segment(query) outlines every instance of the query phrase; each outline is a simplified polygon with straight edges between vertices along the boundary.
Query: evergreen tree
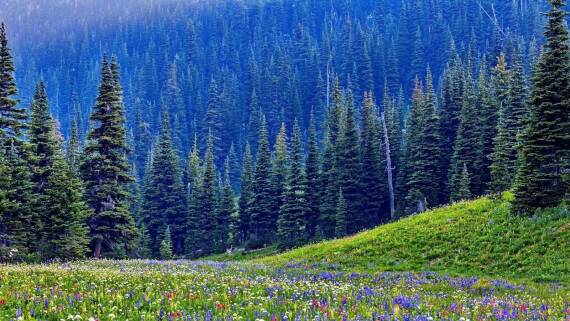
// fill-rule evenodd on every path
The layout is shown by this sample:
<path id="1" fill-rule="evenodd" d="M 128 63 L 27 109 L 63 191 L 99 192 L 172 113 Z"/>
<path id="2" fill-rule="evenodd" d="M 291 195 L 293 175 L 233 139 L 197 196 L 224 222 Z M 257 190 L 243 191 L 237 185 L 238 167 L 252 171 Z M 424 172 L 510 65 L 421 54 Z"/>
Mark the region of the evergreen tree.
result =
<path id="1" fill-rule="evenodd" d="M 69 139 L 66 150 L 66 159 L 69 165 L 71 171 L 75 176 L 79 175 L 79 168 L 81 153 L 80 139 L 79 134 L 79 130 L 78 125 L 75 119 L 72 124 L 70 139 Z"/>
<path id="2" fill-rule="evenodd" d="M 468 72 L 464 86 L 465 90 L 464 95 L 463 105 L 460 116 L 460 125 L 457 132 L 449 175 L 450 179 L 449 183 L 451 195 L 451 200 L 458 200 L 460 195 L 459 193 L 461 180 L 461 176 L 463 164 L 465 163 L 471 176 L 470 183 L 470 190 L 473 195 L 481 195 L 484 191 L 484 186 L 481 180 L 482 172 L 481 166 L 482 156 L 482 145 L 480 129 L 480 121 L 477 106 L 477 100 L 471 82 L 471 77 Z"/>
<path id="3" fill-rule="evenodd" d="M 279 210 L 278 231 L 279 242 L 281 247 L 286 248 L 302 244 L 307 238 L 307 215 L 309 208 L 307 203 L 306 184 L 307 183 L 303 167 L 303 157 L 300 128 L 296 121 L 293 128 L 293 135 L 291 143 L 291 164 L 287 176 L 284 190 L 283 191 L 283 203 Z"/>
<path id="4" fill-rule="evenodd" d="M 239 206 L 239 226 L 237 235 L 235 236 L 236 242 L 241 244 L 244 240 L 248 239 L 249 233 L 250 211 L 249 205 L 252 201 L 253 197 L 253 166 L 250 146 L 248 142 L 246 145 L 241 178 L 241 188 L 238 206 Z"/>
<path id="5" fill-rule="evenodd" d="M 310 122 L 308 131 L 307 148 L 307 155 L 305 163 L 306 187 L 307 211 L 306 217 L 307 223 L 307 234 L 309 238 L 313 238 L 315 236 L 320 214 L 320 188 L 319 184 L 320 174 L 320 167 L 319 163 L 320 159 L 314 115 L 311 112 Z"/>
<path id="6" fill-rule="evenodd" d="M 206 255 L 212 253 L 215 248 L 215 239 L 216 223 L 218 204 L 218 182 L 216 166 L 214 162 L 214 137 L 209 134 L 208 142 L 203 169 L 201 189 L 198 206 L 198 210 L 203 217 L 201 231 L 202 247 L 201 245 L 202 254 Z"/>
<path id="7" fill-rule="evenodd" d="M 290 163 L 287 138 L 285 123 L 282 123 L 274 147 L 274 155 L 272 161 L 272 168 L 271 179 L 273 199 L 273 212 L 278 213 L 284 201 L 284 196 L 285 184 L 289 169 Z"/>
<path id="8" fill-rule="evenodd" d="M 265 117 L 262 116 L 262 123 L 260 131 L 260 137 L 256 164 L 254 173 L 252 186 L 253 196 L 248 208 L 249 216 L 249 247 L 260 247 L 271 243 L 274 239 L 274 235 L 276 228 L 277 214 L 273 211 L 274 207 L 273 191 L 271 181 L 271 159 L 269 147 L 267 127 Z"/>
<path id="9" fill-rule="evenodd" d="M 8 46 L 7 32 L 5 23 L 3 21 L 0 26 L 0 140 L 6 147 L 10 144 L 5 140 L 10 139 L 20 141 L 22 133 L 26 126 L 25 123 L 27 118 L 25 109 L 17 107 L 18 101 L 15 97 L 18 93 L 14 76 L 15 70 L 10 48 Z"/>
<path id="10" fill-rule="evenodd" d="M 159 252 L 160 254 L 160 258 L 164 260 L 168 260 L 173 258 L 173 253 L 171 237 L 170 226 L 167 226 L 162 240 L 160 243 L 160 248 Z"/>
<path id="11" fill-rule="evenodd" d="M 342 188 L 338 193 L 338 197 L 336 210 L 335 225 L 335 236 L 338 238 L 343 237 L 347 235 L 349 221 L 348 223 L 348 210 L 346 202 L 343 193 Z"/>
<path id="12" fill-rule="evenodd" d="M 222 156 L 223 136 L 223 128 L 222 101 L 221 96 L 218 90 L 218 86 L 213 78 L 210 85 L 206 114 L 204 120 L 204 132 L 203 139 L 212 139 L 213 147 L 212 152 L 216 160 L 215 164 L 221 164 L 219 160 L 223 160 Z"/>
<path id="13" fill-rule="evenodd" d="M 195 139 L 192 151 L 188 158 L 186 171 L 188 210 L 187 228 L 186 251 L 191 257 L 196 257 L 200 252 L 203 242 L 203 228 L 205 216 L 200 207 L 200 199 L 202 191 L 202 172 L 198 147 L 197 144 L 197 139 Z"/>
<path id="14" fill-rule="evenodd" d="M 533 86 L 531 96 L 531 112 L 521 151 L 521 164 L 518 171 L 515 186 L 515 210 L 519 212 L 533 213 L 535 209 L 551 207 L 558 205 L 568 193 L 570 160 L 570 51 L 568 44 L 568 32 L 565 19 L 567 13 L 563 8 L 565 4 L 565 0 L 551 0 L 551 10 L 547 15 L 549 19 L 545 33 L 547 42 L 536 68 L 533 79 Z"/>
<path id="15" fill-rule="evenodd" d="M 470 179 L 468 170 L 466 164 L 463 164 L 460 183 L 459 191 L 457 195 L 457 199 L 459 200 L 463 200 L 468 199 L 472 196 L 470 190 Z"/>
<path id="16" fill-rule="evenodd" d="M 320 198 L 320 209 L 319 224 L 317 234 L 318 237 L 326 238 L 330 238 L 335 236 L 336 211 L 338 199 L 338 184 L 337 169 L 335 163 L 335 157 L 334 148 L 331 143 L 328 131 L 323 142 L 324 146 L 321 168 L 321 173 L 319 181 L 319 185 L 321 193 Z"/>
<path id="17" fill-rule="evenodd" d="M 90 118 L 92 123 L 80 168 L 83 180 L 86 187 L 86 196 L 87 202 L 93 211 L 88 220 L 92 247 L 95 258 L 101 257 L 103 247 L 111 248 L 115 244 L 131 240 L 136 233 L 136 229 L 133 220 L 128 211 L 128 194 L 126 190 L 128 184 L 132 179 L 129 175 L 128 165 L 126 159 L 127 148 L 124 124 L 124 108 L 122 98 L 122 92 L 117 75 L 113 75 L 111 66 L 104 57 L 102 66 L 100 86 L 96 104 Z"/>
<path id="18" fill-rule="evenodd" d="M 364 207 L 362 209 L 362 214 L 366 222 L 365 227 L 370 228 L 390 218 L 386 216 L 386 198 L 385 159 L 382 154 L 382 145 L 380 133 L 380 124 L 377 109 L 373 101 L 372 92 L 367 92 L 364 96 L 363 111 L 362 109 L 361 142 L 360 151 L 362 167 L 361 174 L 361 189 L 366 192 L 362 195 Z"/>
<path id="19" fill-rule="evenodd" d="M 221 252 L 227 249 L 230 244 L 229 235 L 230 237 L 230 225 L 235 216 L 236 210 L 236 204 L 235 204 L 233 191 L 229 177 L 229 161 L 226 164 L 226 176 L 219 203 L 216 224 L 216 248 L 217 252 Z"/>
<path id="20" fill-rule="evenodd" d="M 443 161 L 441 157 L 442 143 L 439 126 L 440 122 L 437 112 L 436 99 L 429 67 L 426 73 L 426 92 L 422 93 L 421 85 L 417 83 L 414 95 L 413 105 L 409 121 L 408 135 L 406 144 L 407 148 L 407 156 L 406 163 L 408 174 L 406 186 L 408 191 L 406 198 L 408 212 L 422 211 L 431 206 L 435 206 L 442 203 L 441 186 L 445 181 L 445 175 L 441 168 Z"/>
<path id="21" fill-rule="evenodd" d="M 358 129 L 356 125 L 354 110 L 351 95 L 349 95 L 347 110 L 343 117 L 339 135 L 335 146 L 336 162 L 340 187 L 343 191 L 348 210 L 347 215 L 348 229 L 348 233 L 352 234 L 366 227 L 366 219 L 362 213 L 363 204 L 362 203 L 362 189 L 360 179 L 361 165 L 359 147 L 359 136 Z"/>
<path id="22" fill-rule="evenodd" d="M 168 112 L 163 117 L 161 134 L 155 154 L 153 155 L 152 162 L 148 176 L 147 183 L 144 189 L 142 217 L 148 229 L 149 237 L 151 241 L 151 248 L 155 256 L 159 256 L 160 244 L 167 226 L 171 226 L 171 239 L 174 253 L 179 254 L 183 253 L 186 236 L 186 209 L 178 158 L 171 141 L 171 136 Z"/>

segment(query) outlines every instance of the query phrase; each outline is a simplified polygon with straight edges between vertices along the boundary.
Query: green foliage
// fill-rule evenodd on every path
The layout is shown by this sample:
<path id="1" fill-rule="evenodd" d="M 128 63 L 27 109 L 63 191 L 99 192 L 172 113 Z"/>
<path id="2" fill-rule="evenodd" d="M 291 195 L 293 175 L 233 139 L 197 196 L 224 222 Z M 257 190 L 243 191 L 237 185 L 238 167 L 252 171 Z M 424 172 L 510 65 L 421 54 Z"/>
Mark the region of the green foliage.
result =
<path id="1" fill-rule="evenodd" d="M 551 0 L 552 7 L 548 15 L 549 20 L 545 32 L 547 42 L 534 73 L 531 97 L 531 111 L 527 129 L 524 134 L 523 143 L 521 151 L 521 164 L 518 171 L 515 186 L 515 206 L 517 211 L 530 214 L 536 209 L 557 206 L 568 194 L 569 189 L 570 147 L 570 53 L 568 42 L 568 32 L 565 21 L 566 13 L 563 8 L 565 2 L 561 0 Z"/>
<path id="2" fill-rule="evenodd" d="M 143 196 L 142 217 L 148 230 L 152 250 L 155 256 L 159 255 L 160 242 L 167 226 L 171 226 L 173 252 L 179 255 L 183 253 L 187 230 L 186 232 L 187 213 L 181 178 L 180 163 L 173 145 L 171 141 L 171 136 L 168 112 L 163 116 L 163 126 L 157 148 L 153 156 L 144 190 Z"/>
<path id="3" fill-rule="evenodd" d="M 104 246 L 109 250 L 114 244 L 127 242 L 137 234 L 133 219 L 128 210 L 128 201 L 127 185 L 132 179 L 129 174 L 129 167 L 125 156 L 127 152 L 124 107 L 122 99 L 122 90 L 119 83 L 118 74 L 118 66 L 114 58 L 110 64 L 105 56 L 102 65 L 100 86 L 97 101 L 90 118 L 91 125 L 80 169 L 86 189 L 86 200 L 93 211 L 88 220 L 93 253 L 96 258 L 100 257 Z"/>
<path id="4" fill-rule="evenodd" d="M 302 244 L 307 240 L 308 236 L 306 228 L 307 226 L 307 214 L 309 210 L 307 202 L 307 182 L 303 166 L 303 158 L 300 128 L 296 121 L 293 128 L 293 135 L 291 143 L 291 148 L 290 167 L 287 174 L 285 186 L 283 193 L 283 203 L 279 210 L 279 218 L 277 222 L 277 234 L 280 247 L 287 248 Z"/>
<path id="5" fill-rule="evenodd" d="M 167 226 L 167 227 L 164 233 L 163 238 L 160 244 L 159 255 L 160 253 L 160 258 L 164 260 L 168 260 L 173 258 L 172 240 L 171 237 L 170 226 Z"/>

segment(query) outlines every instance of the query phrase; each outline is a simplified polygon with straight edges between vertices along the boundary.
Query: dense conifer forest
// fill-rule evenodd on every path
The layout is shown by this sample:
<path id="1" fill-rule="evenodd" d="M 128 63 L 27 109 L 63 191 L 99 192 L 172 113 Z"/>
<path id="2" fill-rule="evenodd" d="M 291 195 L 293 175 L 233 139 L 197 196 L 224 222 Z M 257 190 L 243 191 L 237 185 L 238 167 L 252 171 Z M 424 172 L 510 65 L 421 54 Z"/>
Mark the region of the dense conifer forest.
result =
<path id="1" fill-rule="evenodd" d="M 284 250 L 315 241 L 345 236 L 455 201 L 512 190 L 515 196 L 511 215 L 533 216 L 537 209 L 568 205 L 570 176 L 570 57 L 565 0 L 351 0 L 183 1 L 157 0 L 123 1 L 91 0 L 82 1 L 60 0 L 34 3 L 9 0 L 0 2 L 0 206 L 0 262 L 66 260 L 85 257 L 142 258 L 195 258 L 219 253 L 272 246 Z"/>

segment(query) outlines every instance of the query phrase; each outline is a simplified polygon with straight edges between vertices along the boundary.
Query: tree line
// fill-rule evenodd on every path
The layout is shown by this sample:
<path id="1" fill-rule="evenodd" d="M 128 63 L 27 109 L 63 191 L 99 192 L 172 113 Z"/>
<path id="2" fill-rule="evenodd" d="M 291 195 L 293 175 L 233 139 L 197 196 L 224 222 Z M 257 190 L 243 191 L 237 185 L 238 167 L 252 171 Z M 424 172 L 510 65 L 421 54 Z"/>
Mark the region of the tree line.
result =
<path id="1" fill-rule="evenodd" d="M 440 87 L 437 91 L 430 67 L 416 75 L 409 103 L 404 90 L 394 92 L 387 81 L 377 102 L 373 90 L 356 90 L 349 82 L 342 84 L 343 73 L 327 68 L 324 120 L 319 121 L 314 109 L 309 111 L 307 130 L 298 118 L 275 125 L 261 105 L 255 86 L 249 94 L 249 116 L 243 158 L 232 143 L 226 153 L 219 146 L 228 142 L 220 134 L 223 96 L 214 79 L 210 83 L 206 105 L 204 132 L 180 142 L 177 117 L 163 109 L 158 115 L 161 124 L 157 139 L 135 107 L 134 143 L 129 144 L 118 59 L 103 57 L 97 99 L 90 115 L 87 136 L 82 140 L 77 122 L 72 125 L 70 139 L 64 140 L 56 120 L 50 115 L 45 83 L 38 83 L 29 110 L 20 107 L 14 74 L 15 70 L 4 23 L 0 35 L 0 174 L 0 255 L 3 259 L 28 260 L 72 259 L 91 253 L 96 257 L 199 257 L 237 247 L 258 248 L 274 244 L 285 249 L 317 240 L 343 236 L 449 202 L 514 188 L 513 212 L 531 215 L 537 209 L 557 206 L 568 197 L 570 67 L 564 1 L 552 0 L 541 54 L 532 60 L 532 80 L 528 83 L 522 47 L 515 47 L 510 55 L 477 52 L 472 46 L 463 58 L 451 41 L 450 57 L 442 74 Z M 174 66 L 168 90 L 177 91 Z M 149 146 L 148 153 L 136 153 L 137 149 Z M 175 99 L 168 106 L 181 103 Z"/>

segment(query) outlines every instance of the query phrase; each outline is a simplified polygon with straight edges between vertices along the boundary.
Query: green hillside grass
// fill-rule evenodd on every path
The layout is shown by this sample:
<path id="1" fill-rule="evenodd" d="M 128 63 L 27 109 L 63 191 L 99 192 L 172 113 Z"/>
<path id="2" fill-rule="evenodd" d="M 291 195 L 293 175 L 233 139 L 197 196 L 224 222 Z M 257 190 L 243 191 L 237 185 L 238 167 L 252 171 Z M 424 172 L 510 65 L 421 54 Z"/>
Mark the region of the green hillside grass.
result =
<path id="1" fill-rule="evenodd" d="M 403 219 L 347 238 L 329 241 L 302 247 L 285 253 L 258 258 L 254 255 L 249 258 L 256 262 L 281 265 L 291 264 L 308 265 L 316 264 L 326 268 L 337 267 L 342 270 L 367 272 L 380 271 L 436 271 L 454 274 L 494 276 L 539 281 L 559 281 L 566 283 L 570 281 L 570 215 L 567 208 L 560 208 L 547 211 L 536 217 L 523 217 L 510 215 L 509 193 L 501 199 L 485 198 L 455 204 Z"/>

